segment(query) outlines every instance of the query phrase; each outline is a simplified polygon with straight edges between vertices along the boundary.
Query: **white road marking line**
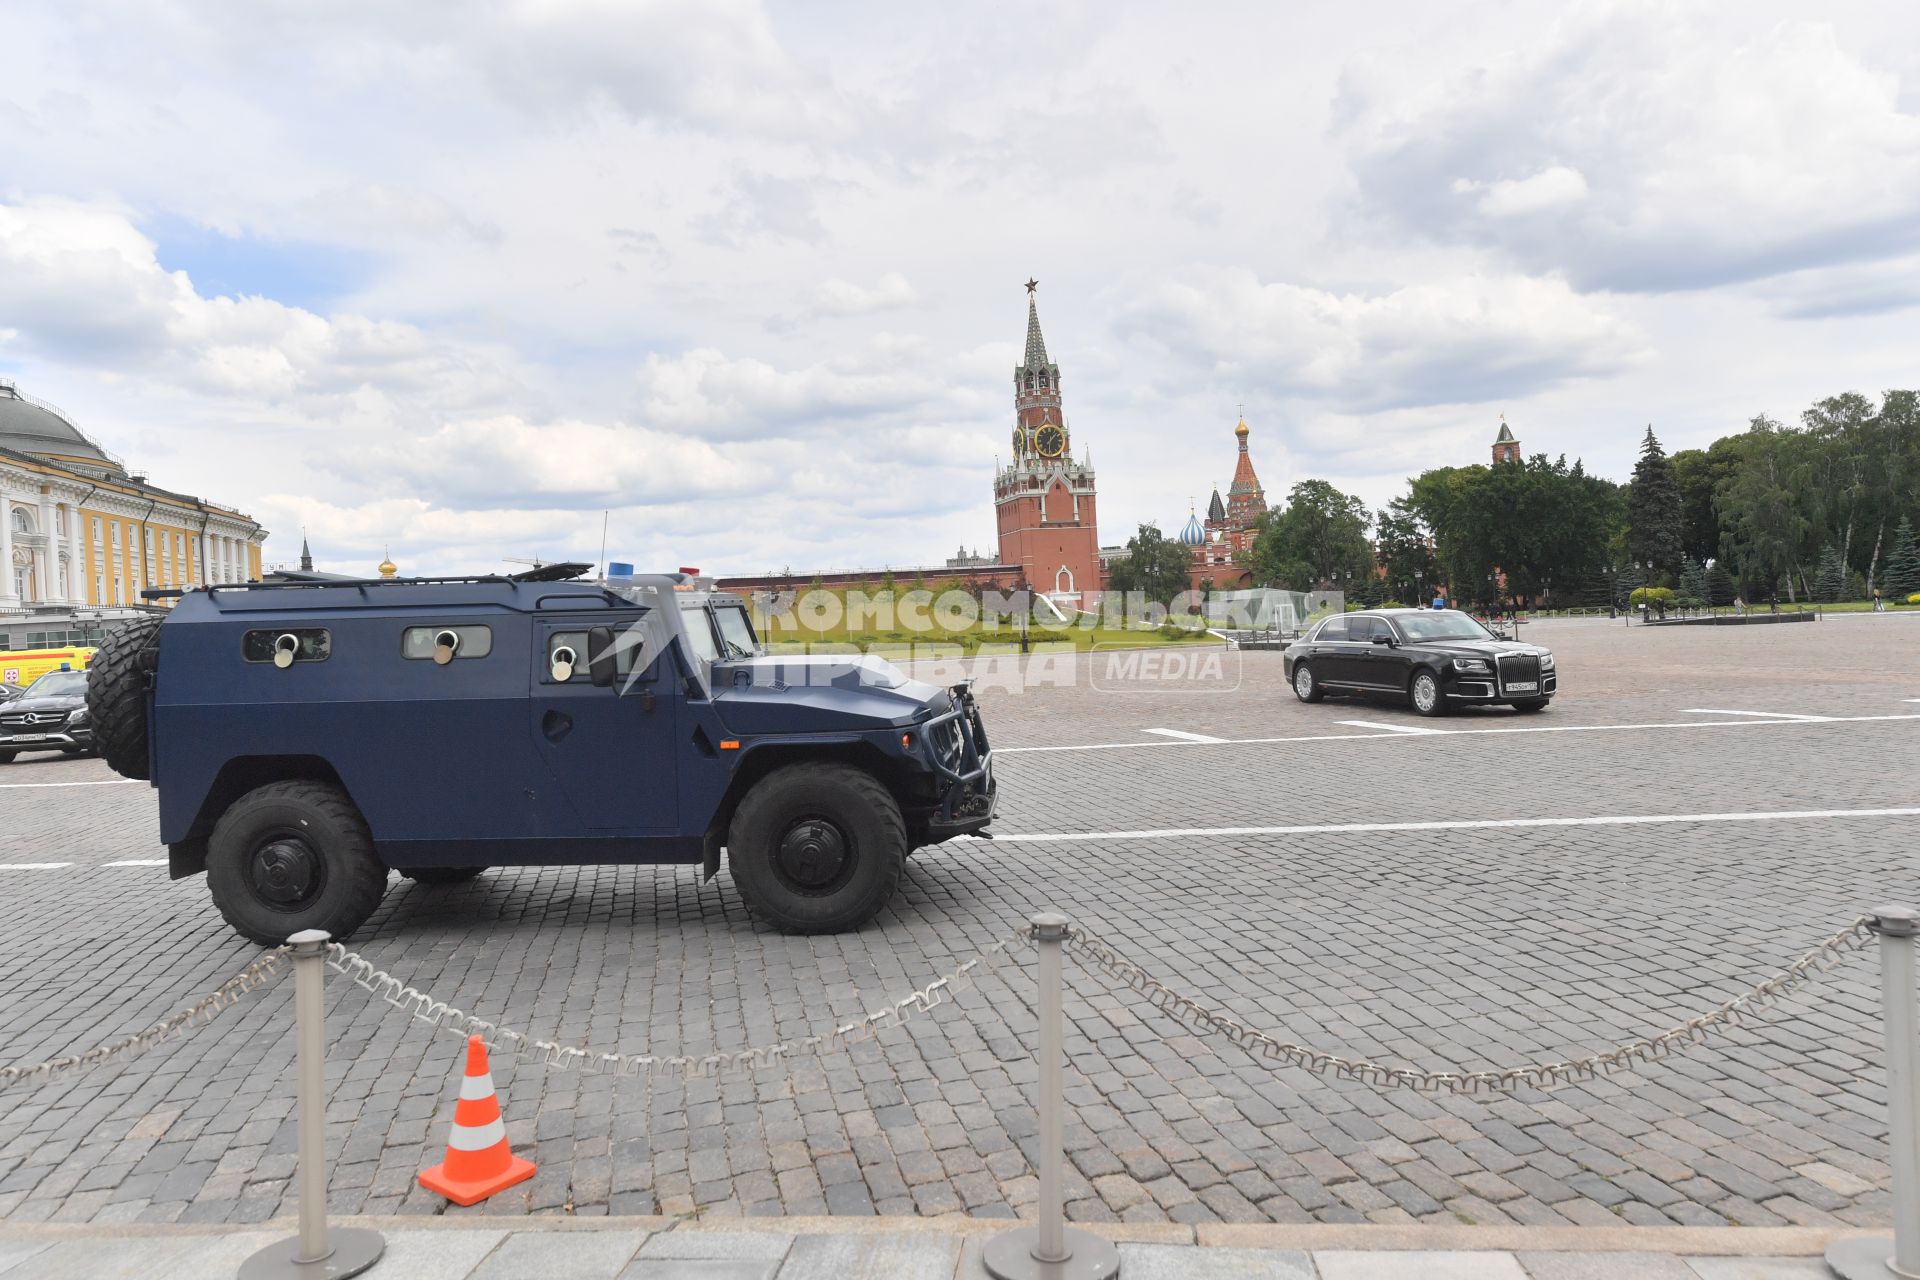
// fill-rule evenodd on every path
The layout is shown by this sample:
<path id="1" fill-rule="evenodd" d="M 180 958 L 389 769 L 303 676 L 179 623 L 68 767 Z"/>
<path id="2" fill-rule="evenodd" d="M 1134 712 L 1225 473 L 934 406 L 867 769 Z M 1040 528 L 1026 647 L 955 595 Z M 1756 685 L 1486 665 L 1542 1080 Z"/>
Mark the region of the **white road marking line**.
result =
<path id="1" fill-rule="evenodd" d="M 1682 709 L 1683 714 L 1707 714 L 1744 716 L 1784 720 L 1827 721 L 1834 717 L 1792 713 L 1721 709 Z"/>
<path id="2" fill-rule="evenodd" d="M 1422 726 L 1390 724 L 1351 720 L 1337 722 L 1339 723 L 1364 728 L 1404 734 L 1428 734 L 1442 732 L 1439 730 Z"/>
<path id="3" fill-rule="evenodd" d="M 144 860 L 131 860 L 117 861 L 101 864 L 104 867 L 131 867 L 166 866 L 170 863 L 165 859 L 146 859 Z"/>
<path id="4" fill-rule="evenodd" d="M 59 869 L 71 866 L 71 862 L 56 862 L 54 863 L 0 864 L 0 871 L 33 871 Z"/>
<path id="5" fill-rule="evenodd" d="M 1920 816 L 1920 808 L 1902 808 L 1640 815 L 1619 815 L 1584 817 L 1424 821 L 1169 829 L 1068 833 L 997 834 L 993 843 L 1048 843 L 1091 840 L 1149 839 L 1260 835 L 1329 834 L 1376 832 L 1400 832 L 1590 826 L 1619 826 L 1724 822 L 1748 822 L 1843 818 Z"/>
<path id="6" fill-rule="evenodd" d="M 1473 729 L 1429 728 L 1429 734 L 1456 736 L 1604 732 L 1648 730 L 1691 730 L 1772 727 L 1791 727 L 1812 723 L 1830 724 L 1920 720 L 1920 713 L 1816 718 L 1812 720 L 1767 719 L 1583 725 L 1542 725 Z M 1185 749 L 1208 745 L 1265 745 L 1310 742 L 1352 742 L 1408 739 L 1412 735 L 1397 733 L 1377 733 L 1310 735 L 1225 740 L 1217 744 L 1178 742 L 1128 742 L 1051 746 L 995 747 L 995 755 L 1141 749 Z"/>
<path id="7" fill-rule="evenodd" d="M 112 785 L 127 785 L 138 781 L 131 779 L 113 779 L 109 780 L 70 782 L 44 782 L 0 784 L 0 789 L 48 788 L 61 787 L 78 787 Z"/>
<path id="8" fill-rule="evenodd" d="M 1165 728 L 1146 728 L 1143 732 L 1165 736 L 1190 742 L 1214 744 L 1224 743 L 1226 740 L 1218 737 Z"/>

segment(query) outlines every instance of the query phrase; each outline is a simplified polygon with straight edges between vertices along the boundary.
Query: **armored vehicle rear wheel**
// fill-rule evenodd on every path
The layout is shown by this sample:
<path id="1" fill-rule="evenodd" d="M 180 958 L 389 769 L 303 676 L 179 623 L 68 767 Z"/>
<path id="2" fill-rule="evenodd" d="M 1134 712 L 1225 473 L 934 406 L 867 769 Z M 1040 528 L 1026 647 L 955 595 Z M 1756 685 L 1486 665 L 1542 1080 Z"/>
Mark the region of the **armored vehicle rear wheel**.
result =
<path id="1" fill-rule="evenodd" d="M 747 906 L 758 917 L 787 933 L 813 934 L 854 930 L 872 919 L 892 898 L 901 875 L 907 844 L 904 821 L 894 798 L 878 780 L 860 769 L 838 764 L 801 764 L 778 769 L 757 783 L 735 811 L 728 837 L 728 864 Z"/>
<path id="2" fill-rule="evenodd" d="M 373 913 L 385 890 L 387 870 L 376 854 L 367 824 L 346 794 L 331 783 L 298 780 L 269 783 L 242 796 L 220 817 L 209 840 L 206 865 L 213 900 L 230 925 L 243 936 L 266 945 L 278 945 L 300 930 L 321 929 L 342 941 Z"/>
<path id="3" fill-rule="evenodd" d="M 466 882 L 488 868 L 480 866 L 467 867 L 398 868 L 401 876 L 426 885 L 447 885 Z"/>
<path id="4" fill-rule="evenodd" d="M 130 779 L 145 780 L 150 777 L 146 693 L 147 677 L 158 665 L 160 618 L 137 618 L 122 625 L 105 638 L 89 666 L 86 698 L 95 749 L 114 771 Z"/>

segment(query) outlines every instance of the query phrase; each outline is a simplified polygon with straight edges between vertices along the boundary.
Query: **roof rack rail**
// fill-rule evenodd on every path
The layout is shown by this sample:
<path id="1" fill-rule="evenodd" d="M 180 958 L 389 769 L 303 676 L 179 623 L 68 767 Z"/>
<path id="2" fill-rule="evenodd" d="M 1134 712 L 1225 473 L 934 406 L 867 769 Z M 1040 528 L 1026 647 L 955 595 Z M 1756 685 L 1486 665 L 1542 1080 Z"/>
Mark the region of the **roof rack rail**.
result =
<path id="1" fill-rule="evenodd" d="M 332 578 L 321 580 L 284 580 L 213 584 L 205 588 L 210 595 L 221 592 L 260 590 L 312 590 L 338 588 L 392 587 L 464 583 L 514 585 L 515 578 L 495 573 L 402 578 Z"/>

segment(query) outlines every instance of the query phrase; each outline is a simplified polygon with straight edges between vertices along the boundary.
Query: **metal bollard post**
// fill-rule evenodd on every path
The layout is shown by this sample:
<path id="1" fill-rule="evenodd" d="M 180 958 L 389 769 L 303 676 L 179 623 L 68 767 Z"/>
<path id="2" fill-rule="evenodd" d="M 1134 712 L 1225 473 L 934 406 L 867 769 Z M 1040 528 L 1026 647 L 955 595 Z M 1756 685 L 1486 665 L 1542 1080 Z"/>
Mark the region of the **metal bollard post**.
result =
<path id="1" fill-rule="evenodd" d="M 294 959 L 296 1008 L 298 1148 L 296 1180 L 299 1206 L 299 1235 L 270 1245 L 249 1257 L 240 1268 L 239 1280 L 343 1280 L 367 1270 L 384 1254 L 384 1240 L 376 1231 L 347 1227 L 329 1233 L 326 1218 L 326 1168 L 324 1133 L 324 1007 L 323 984 L 328 933 L 308 929 L 289 937 Z"/>
<path id="2" fill-rule="evenodd" d="M 1894 1235 L 1890 1242 L 1884 1237 L 1857 1237 L 1836 1242 L 1824 1254 L 1828 1267 L 1843 1280 L 1920 1279 L 1920 1105 L 1920 1078 L 1916 1078 L 1916 1051 L 1920 1044 L 1920 1031 L 1916 1027 L 1915 937 L 1920 933 L 1920 912 L 1911 907 L 1891 906 L 1875 910 L 1871 927 L 1880 940 L 1890 1122 L 1889 1135 Z"/>
<path id="3" fill-rule="evenodd" d="M 1062 962 L 1068 919 L 1048 911 L 1032 916 L 1040 956 L 1037 979 L 1039 991 L 1038 1107 L 1040 1124 L 1040 1200 L 1038 1225 L 1005 1232 L 987 1243 L 982 1255 L 987 1270 L 997 1280 L 1108 1280 L 1118 1274 L 1119 1258 L 1114 1244 L 1085 1231 L 1065 1228 L 1063 1204 L 1063 1059 Z"/>

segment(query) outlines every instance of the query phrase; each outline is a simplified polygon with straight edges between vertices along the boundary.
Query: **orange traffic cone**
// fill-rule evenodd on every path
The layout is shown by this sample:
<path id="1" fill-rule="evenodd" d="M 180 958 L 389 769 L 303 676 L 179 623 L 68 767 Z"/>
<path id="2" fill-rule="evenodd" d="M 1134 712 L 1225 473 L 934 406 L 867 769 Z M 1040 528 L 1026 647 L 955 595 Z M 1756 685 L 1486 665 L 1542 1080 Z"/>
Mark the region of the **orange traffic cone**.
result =
<path id="1" fill-rule="evenodd" d="M 486 1047 L 480 1035 L 469 1037 L 468 1055 L 446 1159 L 418 1175 L 421 1185 L 460 1205 L 470 1206 L 535 1175 L 536 1165 L 511 1154 L 496 1093 L 491 1078 Z"/>

